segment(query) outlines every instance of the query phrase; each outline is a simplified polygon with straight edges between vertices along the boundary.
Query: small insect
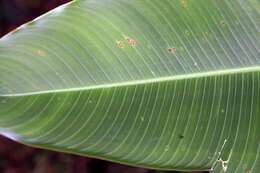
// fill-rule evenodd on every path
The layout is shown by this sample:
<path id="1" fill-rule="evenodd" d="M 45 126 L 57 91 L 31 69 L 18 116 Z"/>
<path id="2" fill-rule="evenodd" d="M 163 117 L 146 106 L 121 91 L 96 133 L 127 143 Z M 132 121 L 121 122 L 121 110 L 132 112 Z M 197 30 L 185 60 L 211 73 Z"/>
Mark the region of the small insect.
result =
<path id="1" fill-rule="evenodd" d="M 167 49 L 169 53 L 176 53 L 177 49 L 174 47 L 170 48 Z"/>
<path id="2" fill-rule="evenodd" d="M 133 46 L 137 44 L 137 41 L 135 39 L 131 38 L 126 38 L 127 42 L 130 46 Z"/>
<path id="3" fill-rule="evenodd" d="M 122 48 L 121 49 L 125 47 L 124 43 L 122 42 L 124 41 L 118 41 L 117 39 L 116 44 L 116 45 L 118 48 Z"/>

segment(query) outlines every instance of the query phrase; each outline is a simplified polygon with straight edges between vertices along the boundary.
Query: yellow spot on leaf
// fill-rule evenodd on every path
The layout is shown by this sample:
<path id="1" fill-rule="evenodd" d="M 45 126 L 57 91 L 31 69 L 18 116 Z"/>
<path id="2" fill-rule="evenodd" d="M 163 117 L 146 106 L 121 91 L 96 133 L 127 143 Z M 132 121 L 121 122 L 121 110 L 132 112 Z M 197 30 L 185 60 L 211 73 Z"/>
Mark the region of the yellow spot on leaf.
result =
<path id="1" fill-rule="evenodd" d="M 221 27 L 225 27 L 226 25 L 224 21 L 222 20 L 221 19 L 220 24 Z"/>
<path id="2" fill-rule="evenodd" d="M 46 56 L 46 52 L 45 52 L 42 50 L 38 49 L 37 51 L 37 55 L 41 56 L 43 56 L 41 57 Z"/>
<path id="3" fill-rule="evenodd" d="M 181 0 L 181 5 L 183 8 L 187 8 L 188 6 L 188 4 L 187 0 Z"/>
<path id="4" fill-rule="evenodd" d="M 119 48 L 124 48 L 125 46 L 123 42 L 122 41 L 118 41 L 117 39 L 116 44 L 116 46 Z"/>
<path id="5" fill-rule="evenodd" d="M 29 136 L 33 134 L 32 131 L 28 131 L 28 133 L 27 131 L 25 135 L 28 135 Z"/>

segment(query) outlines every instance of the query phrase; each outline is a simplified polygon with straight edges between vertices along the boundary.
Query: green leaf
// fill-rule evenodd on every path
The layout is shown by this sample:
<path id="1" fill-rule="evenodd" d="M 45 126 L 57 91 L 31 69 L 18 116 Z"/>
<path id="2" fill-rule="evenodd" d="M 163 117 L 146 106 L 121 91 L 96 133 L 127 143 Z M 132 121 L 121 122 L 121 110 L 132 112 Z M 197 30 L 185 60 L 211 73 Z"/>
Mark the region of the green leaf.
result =
<path id="1" fill-rule="evenodd" d="M 215 170 L 212 172 L 257 173 L 260 169 L 260 15 L 260 2 L 256 0 L 143 0 L 78 0 L 62 6 L 2 37 L 0 43 L 0 133 L 16 141 L 33 146 L 94 157 L 138 166 L 169 170 Z"/>

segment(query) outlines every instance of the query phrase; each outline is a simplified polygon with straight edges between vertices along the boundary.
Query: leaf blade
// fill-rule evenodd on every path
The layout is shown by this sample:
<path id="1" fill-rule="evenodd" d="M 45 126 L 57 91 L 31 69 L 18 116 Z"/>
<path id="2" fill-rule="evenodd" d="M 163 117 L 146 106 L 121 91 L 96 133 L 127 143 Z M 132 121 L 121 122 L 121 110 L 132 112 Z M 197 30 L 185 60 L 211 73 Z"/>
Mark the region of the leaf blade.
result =
<path id="1" fill-rule="evenodd" d="M 14 138 L 29 144 L 112 160 L 126 163 L 162 169 L 190 170 L 195 169 L 207 170 L 217 166 L 215 172 L 223 172 L 226 168 L 217 159 L 227 160 L 231 156 L 226 170 L 237 172 L 253 171 L 259 169 L 259 126 L 259 44 L 259 13 L 254 0 L 245 2 L 237 0 L 236 3 L 227 1 L 222 4 L 212 1 L 133 1 L 102 0 L 104 1 L 77 1 L 54 10 L 43 17 L 0 40 L 0 67 L 1 89 L 0 120 L 1 134 Z"/>

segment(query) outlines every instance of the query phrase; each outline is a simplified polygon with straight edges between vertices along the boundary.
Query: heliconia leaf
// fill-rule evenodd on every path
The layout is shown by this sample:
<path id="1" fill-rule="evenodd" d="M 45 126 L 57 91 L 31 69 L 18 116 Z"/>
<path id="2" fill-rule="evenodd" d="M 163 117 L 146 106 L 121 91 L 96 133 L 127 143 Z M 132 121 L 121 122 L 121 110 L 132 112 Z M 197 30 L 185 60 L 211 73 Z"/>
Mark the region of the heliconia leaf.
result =
<path id="1" fill-rule="evenodd" d="M 214 172 L 245 173 L 257 173 L 260 168 L 260 2 L 255 0 L 104 0 L 78 0 L 59 7 L 39 18 L 22 26 L 0 39 L 0 134 L 19 142 L 33 146 L 99 158 L 138 166 L 169 170 L 210 170 Z"/>

